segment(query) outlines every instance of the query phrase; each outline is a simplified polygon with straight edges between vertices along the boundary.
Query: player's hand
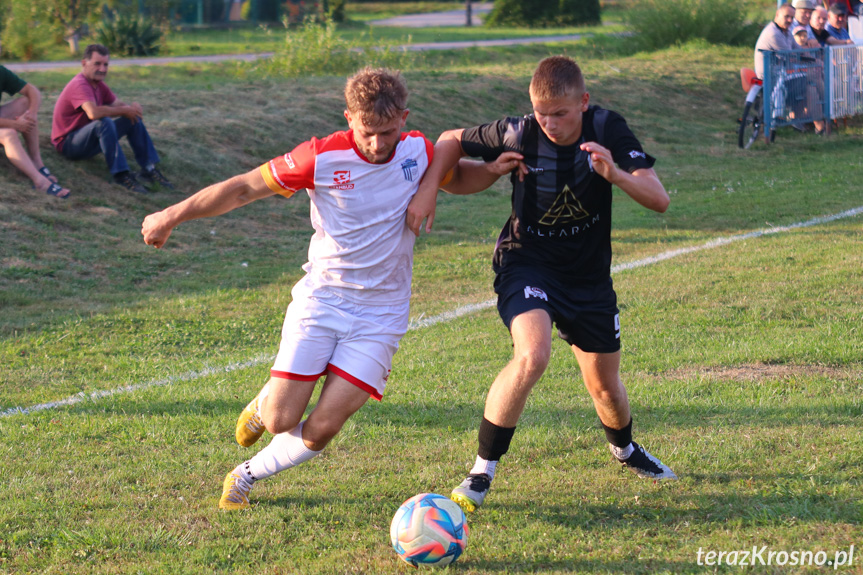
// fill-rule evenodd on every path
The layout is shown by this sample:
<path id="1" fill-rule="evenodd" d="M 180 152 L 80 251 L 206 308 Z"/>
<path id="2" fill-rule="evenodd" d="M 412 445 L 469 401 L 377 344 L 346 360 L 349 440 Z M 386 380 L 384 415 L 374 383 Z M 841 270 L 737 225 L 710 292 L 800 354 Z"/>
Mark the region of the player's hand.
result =
<path id="1" fill-rule="evenodd" d="M 516 169 L 520 181 L 524 181 L 524 177 L 528 172 L 527 166 L 523 162 L 524 156 L 519 153 L 510 151 L 508 152 L 503 152 L 495 161 L 487 163 L 487 167 L 491 172 L 500 176 L 507 175 Z"/>
<path id="2" fill-rule="evenodd" d="M 134 124 L 141 120 L 143 113 L 142 107 L 138 102 L 133 102 L 127 106 L 127 113 L 123 115 L 126 117 Z"/>
<path id="3" fill-rule="evenodd" d="M 141 232 L 145 243 L 158 249 L 164 246 L 172 232 L 173 226 L 167 222 L 167 218 L 163 212 L 157 212 L 146 217 L 142 224 Z"/>
<path id="4" fill-rule="evenodd" d="M 27 110 L 13 121 L 15 122 L 14 126 L 16 131 L 23 134 L 28 133 L 36 127 L 37 121 L 35 117 Z"/>
<path id="5" fill-rule="evenodd" d="M 610 151 L 606 148 L 595 142 L 586 142 L 580 145 L 580 149 L 589 153 L 594 171 L 611 183 L 615 181 L 618 169 L 614 162 Z"/>
<path id="6" fill-rule="evenodd" d="M 438 191 L 437 186 L 424 181 L 420 185 L 419 189 L 410 202 L 407 208 L 406 219 L 406 223 L 410 230 L 417 236 L 419 236 L 423 221 L 426 220 L 426 224 L 425 229 L 426 233 L 430 234 L 435 216 L 436 202 Z"/>

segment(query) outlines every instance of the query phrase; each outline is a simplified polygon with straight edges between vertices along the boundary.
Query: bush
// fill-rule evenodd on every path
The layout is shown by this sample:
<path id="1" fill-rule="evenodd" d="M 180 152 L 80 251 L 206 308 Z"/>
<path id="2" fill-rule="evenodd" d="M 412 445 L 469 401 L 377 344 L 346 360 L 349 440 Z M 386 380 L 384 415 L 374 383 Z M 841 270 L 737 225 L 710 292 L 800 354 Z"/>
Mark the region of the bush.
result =
<path id="1" fill-rule="evenodd" d="M 599 0 L 495 0 L 493 9 L 485 21 L 486 26 L 527 27 L 566 26 L 579 25 L 592 25 L 600 23 L 600 7 Z"/>
<path id="2" fill-rule="evenodd" d="M 368 36 L 355 41 L 349 41 L 336 34 L 336 25 L 332 20 L 322 24 L 307 20 L 301 28 L 287 32 L 284 47 L 278 50 L 271 59 L 257 61 L 253 66 L 254 71 L 265 76 L 286 77 L 297 77 L 313 75 L 349 75 L 365 65 L 378 67 L 405 68 L 412 60 L 413 54 L 399 48 L 393 44 L 378 40 Z"/>
<path id="3" fill-rule="evenodd" d="M 153 21 L 139 14 L 132 14 L 126 15 L 113 12 L 97 26 L 96 33 L 99 43 L 104 44 L 113 54 L 121 56 L 144 56 L 157 54 L 159 50 L 162 31 L 154 25 Z"/>
<path id="4" fill-rule="evenodd" d="M 51 28 L 47 24 L 49 15 L 43 3 L 29 0 L 12 0 L 7 4 L 8 12 L 3 15 L 3 50 L 10 56 L 24 60 L 36 60 L 42 58 L 55 41 L 54 34 L 50 32 L 46 33 L 46 29 Z"/>
<path id="5" fill-rule="evenodd" d="M 654 50 L 699 39 L 715 44 L 740 45 L 754 45 L 764 23 L 748 22 L 748 2 L 737 0 L 639 0 L 625 14 L 626 21 L 637 37 L 643 49 Z"/>

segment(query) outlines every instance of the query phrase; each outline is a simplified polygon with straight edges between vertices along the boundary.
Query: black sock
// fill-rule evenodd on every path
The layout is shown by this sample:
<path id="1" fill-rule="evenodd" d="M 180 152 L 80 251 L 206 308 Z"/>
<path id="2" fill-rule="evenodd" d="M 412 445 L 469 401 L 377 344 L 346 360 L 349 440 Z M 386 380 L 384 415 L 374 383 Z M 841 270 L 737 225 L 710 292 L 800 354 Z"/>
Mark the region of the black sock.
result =
<path id="1" fill-rule="evenodd" d="M 608 442 L 615 447 L 626 448 L 632 441 L 632 418 L 630 421 L 623 429 L 616 430 L 607 426 L 601 422 L 602 426 L 604 429 Z"/>
<path id="2" fill-rule="evenodd" d="M 500 427 L 483 418 L 480 426 L 478 435 L 479 445 L 478 455 L 484 459 L 491 461 L 498 461 L 508 450 L 516 427 L 508 428 Z"/>

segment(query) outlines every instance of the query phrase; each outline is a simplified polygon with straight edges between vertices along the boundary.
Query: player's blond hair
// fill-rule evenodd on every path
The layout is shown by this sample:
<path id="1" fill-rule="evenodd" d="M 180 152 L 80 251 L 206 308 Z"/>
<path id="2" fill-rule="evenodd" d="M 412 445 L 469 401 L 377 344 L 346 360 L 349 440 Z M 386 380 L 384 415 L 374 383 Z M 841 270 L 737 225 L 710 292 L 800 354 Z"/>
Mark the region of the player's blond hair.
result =
<path id="1" fill-rule="evenodd" d="M 529 91 L 531 98 L 540 101 L 546 101 L 566 97 L 579 97 L 585 93 L 585 85 L 583 76 L 579 66 L 571 58 L 564 56 L 553 56 L 541 60 L 534 73 L 530 84 Z"/>
<path id="2" fill-rule="evenodd" d="M 382 68 L 365 67 L 348 79 L 345 89 L 345 97 L 347 109 L 351 114 L 359 117 L 366 125 L 375 126 L 385 123 L 401 115 L 407 108 L 408 93 L 406 84 L 399 71 Z"/>

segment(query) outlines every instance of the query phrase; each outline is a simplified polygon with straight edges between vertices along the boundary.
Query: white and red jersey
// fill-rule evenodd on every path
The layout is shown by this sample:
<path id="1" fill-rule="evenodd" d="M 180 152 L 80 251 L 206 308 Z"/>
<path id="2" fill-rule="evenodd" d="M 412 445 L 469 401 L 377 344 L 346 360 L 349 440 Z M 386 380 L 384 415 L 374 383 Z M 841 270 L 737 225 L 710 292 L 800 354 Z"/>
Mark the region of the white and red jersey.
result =
<path id="1" fill-rule="evenodd" d="M 315 233 L 310 242 L 307 263 L 302 267 L 307 275 L 293 288 L 306 296 L 326 297 L 333 295 L 355 303 L 390 305 L 407 302 L 410 297 L 414 236 L 406 224 L 406 210 L 432 158 L 433 144 L 418 131 L 403 133 L 390 160 L 382 164 L 371 163 L 355 147 L 352 131 L 341 131 L 319 140 L 315 138 L 301 144 L 289 153 L 261 165 L 260 170 L 269 188 L 275 192 L 288 197 L 298 190 L 306 188 L 311 200 L 311 220 Z"/>

